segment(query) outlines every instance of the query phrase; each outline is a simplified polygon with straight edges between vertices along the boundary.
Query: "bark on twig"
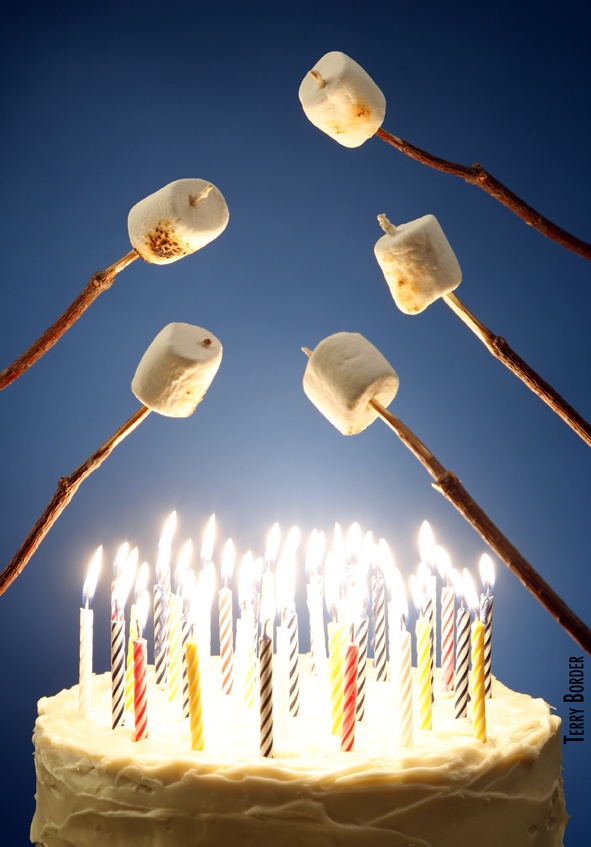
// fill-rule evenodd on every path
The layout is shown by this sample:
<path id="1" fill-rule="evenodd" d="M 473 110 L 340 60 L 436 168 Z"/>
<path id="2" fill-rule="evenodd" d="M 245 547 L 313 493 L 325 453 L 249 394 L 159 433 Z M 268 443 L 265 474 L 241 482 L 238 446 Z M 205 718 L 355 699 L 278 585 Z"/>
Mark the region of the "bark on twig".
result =
<path id="1" fill-rule="evenodd" d="M 26 351 L 0 373 L 0 391 L 12 383 L 45 354 L 74 323 L 102 292 L 111 287 L 117 274 L 138 257 L 137 251 L 133 250 L 109 267 L 94 274 L 86 286 L 80 294 L 68 308 Z"/>
<path id="2" fill-rule="evenodd" d="M 377 136 L 408 156 L 439 171 L 459 177 L 471 184 L 477 185 L 512 211 L 528 224 L 559 244 L 586 259 L 591 259 L 591 245 L 566 231 L 553 223 L 530 206 L 489 173 L 479 164 L 468 166 L 457 164 L 433 155 L 398 137 L 381 128 L 376 131 Z"/>
<path id="3" fill-rule="evenodd" d="M 441 464 L 409 428 L 377 401 L 373 399 L 369 404 L 419 460 L 434 480 L 434 488 L 446 497 L 506 564 L 522 583 L 540 602 L 554 618 L 587 653 L 591 654 L 591 629 L 575 614 L 501 532 L 463 487 L 459 479 Z"/>
<path id="4" fill-rule="evenodd" d="M 119 443 L 140 424 L 151 410 L 142 405 L 109 439 L 69 476 L 60 478 L 57 489 L 50 502 L 9 564 L 0 575 L 0 595 L 4 593 L 22 571 L 42 541 L 73 497 L 80 485 L 93 471 L 97 469 Z"/>
<path id="5" fill-rule="evenodd" d="M 547 382 L 534 371 L 508 344 L 504 338 L 495 335 L 471 313 L 455 294 L 449 293 L 442 298 L 452 310 L 472 331 L 482 342 L 494 357 L 500 361 L 520 379 L 525 385 L 548 405 L 587 445 L 591 447 L 591 425 Z"/>

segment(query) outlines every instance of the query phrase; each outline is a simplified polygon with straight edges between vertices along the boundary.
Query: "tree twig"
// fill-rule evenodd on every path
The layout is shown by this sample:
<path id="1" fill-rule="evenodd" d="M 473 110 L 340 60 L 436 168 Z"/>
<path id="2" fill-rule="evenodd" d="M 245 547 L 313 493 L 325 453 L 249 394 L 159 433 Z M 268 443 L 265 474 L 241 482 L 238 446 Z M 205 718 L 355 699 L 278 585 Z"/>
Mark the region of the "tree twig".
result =
<path id="1" fill-rule="evenodd" d="M 376 131 L 377 136 L 408 156 L 439 171 L 459 177 L 471 184 L 477 185 L 512 211 L 528 224 L 559 244 L 586 259 L 591 259 L 591 244 L 580 239 L 561 228 L 542 215 L 511 191 L 502 183 L 490 174 L 479 164 L 468 166 L 458 164 L 433 155 L 398 137 L 381 128 Z"/>
<path id="2" fill-rule="evenodd" d="M 116 275 L 139 257 L 136 251 L 132 250 L 114 264 L 103 270 L 95 273 L 81 293 L 58 319 L 20 356 L 0 373 L 0 391 L 12 383 L 45 354 L 74 323 L 99 295 L 113 284 Z"/>
<path id="3" fill-rule="evenodd" d="M 554 618 L 587 653 L 591 654 L 591 629 L 575 614 L 501 532 L 464 488 L 456 475 L 446 469 L 414 434 L 410 429 L 376 400 L 372 399 L 369 404 L 389 427 L 396 433 L 404 444 L 419 460 L 434 480 L 433 487 L 449 500 L 462 515 L 476 530 L 486 542 L 508 566 L 526 588 L 532 593 Z"/>
<path id="4" fill-rule="evenodd" d="M 80 485 L 93 471 L 97 469 L 119 443 L 140 424 L 151 411 L 145 406 L 141 406 L 109 439 L 69 476 L 60 478 L 57 489 L 50 502 L 9 564 L 0 575 L 0 595 L 4 593 L 19 575 L 51 528 L 73 497 Z"/>
<path id="5" fill-rule="evenodd" d="M 591 447 L 591 425 L 547 382 L 534 371 L 508 344 L 504 338 L 495 335 L 470 312 L 454 293 L 447 293 L 442 298 L 452 310 L 472 331 L 482 342 L 494 357 L 500 361 L 520 379 L 526 386 L 546 403 L 587 445 Z"/>

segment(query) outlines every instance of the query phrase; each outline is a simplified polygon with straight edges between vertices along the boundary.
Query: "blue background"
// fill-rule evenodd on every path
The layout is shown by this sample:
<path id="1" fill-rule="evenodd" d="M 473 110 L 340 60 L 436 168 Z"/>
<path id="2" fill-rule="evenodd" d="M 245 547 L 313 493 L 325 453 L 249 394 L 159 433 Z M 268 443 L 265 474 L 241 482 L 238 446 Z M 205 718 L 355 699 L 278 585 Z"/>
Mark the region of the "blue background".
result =
<path id="1" fill-rule="evenodd" d="M 138 360 L 154 336 L 169 321 L 193 322 L 214 332 L 224 344 L 223 364 L 201 407 L 186 421 L 150 416 L 84 484 L 16 583 L 0 601 L 3 787 L 0 797 L 3 844 L 25 844 L 35 802 L 31 740 L 37 699 L 76 682 L 79 593 L 95 547 L 104 544 L 106 564 L 95 600 L 95 668 L 108 669 L 108 568 L 121 541 L 129 540 L 152 565 L 164 519 L 178 509 L 177 547 L 190 535 L 199 545 L 208 516 L 217 513 L 216 556 L 230 535 L 240 551 L 262 552 L 271 523 L 330 532 L 337 519 L 346 528 L 353 520 L 387 540 L 405 577 L 417 566 L 419 524 L 427 518 L 457 567 L 474 570 L 486 545 L 434 489 L 426 472 L 381 421 L 357 437 L 345 439 L 322 418 L 300 390 L 306 360 L 300 350 L 339 330 L 359 331 L 376 344 L 400 374 L 401 387 L 392 409 L 460 479 L 497 525 L 580 616 L 590 621 L 589 448 L 497 362 L 441 301 L 414 318 L 397 311 L 373 255 L 381 211 L 398 224 L 431 212 L 439 218 L 464 270 L 458 296 L 589 420 L 591 265 L 537 233 L 477 188 L 416 163 L 375 138 L 353 151 L 340 146 L 309 124 L 296 97 L 301 79 L 325 52 L 341 49 L 362 64 L 388 99 L 384 128 L 432 152 L 465 164 L 477 161 L 538 210 L 585 240 L 591 240 L 588 156 L 590 59 L 584 2 L 470 4 L 308 3 L 278 11 L 275 4 L 148 3 L 7 5 L 0 36 L 3 87 L 0 365 L 9 364 L 73 300 L 94 271 L 107 266 L 130 250 L 126 222 L 130 206 L 175 178 L 198 177 L 214 181 L 228 201 L 231 222 L 222 236 L 197 254 L 163 268 L 135 261 L 48 354 L 0 397 L 1 552 L 7 564 L 49 500 L 60 476 L 71 473 L 139 406 L 129 388 Z M 494 671 L 507 685 L 543 698 L 567 718 L 568 662 L 582 652 L 496 558 Z M 572 817 L 565 844 L 583 846 L 589 831 L 587 741 L 563 747 L 567 805 Z"/>

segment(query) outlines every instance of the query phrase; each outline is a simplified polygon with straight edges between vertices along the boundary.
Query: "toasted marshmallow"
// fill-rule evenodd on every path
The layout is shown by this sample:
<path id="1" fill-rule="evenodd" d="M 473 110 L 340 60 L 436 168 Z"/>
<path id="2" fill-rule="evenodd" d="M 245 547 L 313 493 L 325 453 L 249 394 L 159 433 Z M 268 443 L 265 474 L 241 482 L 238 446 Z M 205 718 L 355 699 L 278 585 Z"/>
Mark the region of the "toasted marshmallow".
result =
<path id="1" fill-rule="evenodd" d="M 390 223 L 385 215 L 379 215 L 378 219 L 386 234 L 377 241 L 374 250 L 376 258 L 383 272 L 397 306 L 403 312 L 409 314 L 419 313 L 441 296 L 452 291 L 460 284 L 462 277 L 460 265 L 437 219 L 432 215 L 427 215 L 408 223 L 395 226 Z"/>
<path id="2" fill-rule="evenodd" d="M 368 404 L 373 397 L 386 407 L 397 393 L 399 382 L 396 372 L 375 346 L 358 333 L 339 332 L 322 340 L 310 356 L 303 379 L 304 392 L 321 413 L 344 435 L 357 434 L 370 425 L 378 415 Z"/>
<path id="3" fill-rule="evenodd" d="M 222 344 L 213 334 L 202 328 L 184 323 L 170 323 L 157 335 L 144 354 L 138 366 L 131 384 L 132 391 L 141 403 L 162 415 L 170 417 L 187 417 L 191 415 L 207 391 L 220 365 L 222 356 Z"/>
<path id="4" fill-rule="evenodd" d="M 229 219 L 229 211 L 221 192 L 211 183 L 201 179 L 181 179 L 167 185 L 137 203 L 131 210 L 128 217 L 128 230 L 131 243 L 139 255 L 148 263 L 167 264 L 178 260 L 202 248 L 221 234 L 226 227 Z"/>
<path id="5" fill-rule="evenodd" d="M 299 98 L 305 113 L 311 123 L 344 146 L 351 148 L 360 146 L 378 130 L 384 120 L 386 103 L 383 93 L 360 65 L 343 53 L 335 51 L 324 55 L 302 81 L 299 91 Z"/>

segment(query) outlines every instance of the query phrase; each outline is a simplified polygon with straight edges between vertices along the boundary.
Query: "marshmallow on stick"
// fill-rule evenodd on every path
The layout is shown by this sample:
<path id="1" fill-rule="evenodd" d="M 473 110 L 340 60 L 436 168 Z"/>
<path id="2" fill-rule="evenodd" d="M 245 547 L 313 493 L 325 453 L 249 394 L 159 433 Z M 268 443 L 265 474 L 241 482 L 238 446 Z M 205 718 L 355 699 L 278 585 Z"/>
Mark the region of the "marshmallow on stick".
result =
<path id="1" fill-rule="evenodd" d="M 366 396 L 371 417 L 365 427 L 378 415 L 393 430 L 427 470 L 434 480 L 434 488 L 446 497 L 507 565 L 523 584 L 543 605 L 581 647 L 591 654 L 591 630 L 563 601 L 492 522 L 464 488 L 458 478 L 444 467 L 418 438 L 376 398 L 370 398 L 375 372 L 383 367 L 381 353 L 362 336 L 356 333 L 338 333 L 323 340 L 314 351 L 302 348 L 309 358 L 304 379 L 305 386 L 311 372 L 317 382 L 317 354 L 323 359 L 327 349 L 333 351 L 332 368 L 322 367 L 323 376 L 322 387 L 313 394 L 306 392 L 319 411 L 342 432 L 334 407 L 339 398 L 345 397 L 349 394 L 347 367 L 336 367 L 336 357 L 339 353 L 353 362 L 361 356 L 364 361 L 365 393 L 359 377 L 356 388 L 356 397 Z M 347 408 L 342 408 L 342 420 L 348 421 L 350 413 Z"/>
<path id="2" fill-rule="evenodd" d="M 345 147 L 358 147 L 374 134 L 410 157 L 437 170 L 460 177 L 465 181 L 480 187 L 541 233 L 584 258 L 591 259 L 591 245 L 555 225 L 518 197 L 478 164 L 466 166 L 437 157 L 384 130 L 381 125 L 385 116 L 386 103 L 383 93 L 360 65 L 345 54 L 336 51 L 325 54 L 301 82 L 299 97 L 306 115 L 311 123 Z"/>
<path id="3" fill-rule="evenodd" d="M 145 261 L 157 264 L 167 264 L 178 260 L 202 248 L 220 235 L 226 227 L 229 219 L 228 207 L 220 191 L 211 183 L 201 179 L 180 179 L 169 184 L 137 203 L 131 210 L 128 217 L 128 229 L 130 241 L 137 252 Z"/>
<path id="4" fill-rule="evenodd" d="M 383 93 L 360 65 L 348 56 L 338 51 L 333 51 L 322 57 L 302 81 L 299 91 L 299 98 L 305 113 L 311 123 L 342 145 L 351 148 L 359 146 L 376 133 L 384 120 L 386 103 Z"/>
<path id="5" fill-rule="evenodd" d="M 496 336 L 472 314 L 453 292 L 462 280 L 460 265 L 437 219 L 432 214 L 396 227 L 381 213 L 377 218 L 385 234 L 376 243 L 374 252 L 398 308 L 407 315 L 420 313 L 439 298 L 468 326 L 494 356 L 498 359 L 536 394 L 591 447 L 591 425 L 521 358 L 512 349 L 503 338 Z"/>
<path id="6" fill-rule="evenodd" d="M 343 435 L 357 434 L 369 426 L 378 415 L 368 404 L 374 396 L 387 406 L 397 393 L 399 382 L 397 374 L 382 354 L 366 339 L 358 333 L 339 332 L 325 339 L 317 346 L 305 372 L 303 383 L 304 391 L 310 400 Z"/>
<path id="7" fill-rule="evenodd" d="M 128 217 L 129 236 L 134 249 L 106 269 L 95 273 L 81 293 L 59 318 L 20 356 L 0 373 L 0 390 L 12 383 L 48 351 L 75 322 L 103 291 L 111 287 L 117 274 L 140 256 L 149 263 L 168 264 L 200 249 L 217 237 L 226 227 L 229 216 L 228 209 L 222 194 L 212 183 L 199 179 L 182 179 L 169 184 L 136 204 L 131 210 Z"/>
<path id="8" fill-rule="evenodd" d="M 203 397 L 218 370 L 222 355 L 222 345 L 214 335 L 199 327 L 183 324 L 170 324 L 155 338 L 139 364 L 134 380 L 134 392 L 144 403 L 109 439 L 69 476 L 60 478 L 56 492 L 47 507 L 11 561 L 0 575 L 0 595 L 4 593 L 24 568 L 42 541 L 85 479 L 100 466 L 118 444 L 142 422 L 152 410 L 171 417 L 189 417 Z"/>

